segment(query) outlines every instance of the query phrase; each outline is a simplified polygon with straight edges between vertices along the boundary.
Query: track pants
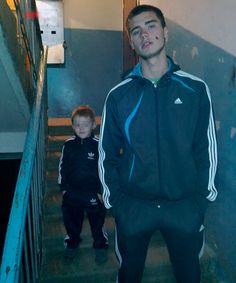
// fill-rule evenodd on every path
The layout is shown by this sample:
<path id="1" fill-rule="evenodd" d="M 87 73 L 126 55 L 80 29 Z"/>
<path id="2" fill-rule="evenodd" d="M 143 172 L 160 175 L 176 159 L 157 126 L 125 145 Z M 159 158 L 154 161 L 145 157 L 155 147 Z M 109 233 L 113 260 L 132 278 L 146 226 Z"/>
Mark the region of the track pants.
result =
<path id="1" fill-rule="evenodd" d="M 108 242 L 107 235 L 103 228 L 104 224 L 106 211 L 105 207 L 101 203 L 96 196 L 91 199 L 92 201 L 80 199 L 76 199 L 70 196 L 67 192 L 63 197 L 62 206 L 62 210 L 64 223 L 68 238 L 66 242 L 68 248 L 77 248 L 81 241 L 80 234 L 81 234 L 84 217 L 85 211 L 87 214 L 93 239 L 93 248 L 100 249 L 107 248 Z"/>
<path id="2" fill-rule="evenodd" d="M 178 283 L 200 283 L 200 270 L 199 255 L 203 245 L 203 216 L 197 204 L 193 198 L 189 198 L 181 201 L 163 201 L 158 203 L 152 202 L 142 202 L 138 200 L 134 200 L 134 202 L 123 202 L 122 207 L 122 211 L 115 216 L 116 224 L 116 253 L 120 263 L 120 267 L 117 279 L 118 283 L 141 283 L 149 243 L 154 231 L 159 230 L 163 237 L 167 246 L 175 277 Z"/>

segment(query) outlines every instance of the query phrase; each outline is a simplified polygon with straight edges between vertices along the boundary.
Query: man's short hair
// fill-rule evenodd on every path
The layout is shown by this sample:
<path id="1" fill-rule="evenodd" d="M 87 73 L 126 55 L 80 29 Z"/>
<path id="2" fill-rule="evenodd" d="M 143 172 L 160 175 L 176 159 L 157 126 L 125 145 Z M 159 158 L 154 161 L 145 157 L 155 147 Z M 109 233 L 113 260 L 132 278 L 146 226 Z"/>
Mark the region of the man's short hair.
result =
<path id="1" fill-rule="evenodd" d="M 71 116 L 71 121 L 73 125 L 74 117 L 76 116 L 89 117 L 94 123 L 95 121 L 95 113 L 94 111 L 90 106 L 86 105 L 82 105 L 74 109 Z"/>
<path id="2" fill-rule="evenodd" d="M 162 27 L 164 28 L 166 25 L 165 19 L 163 14 L 161 10 L 158 8 L 154 6 L 150 5 L 139 5 L 135 7 L 130 11 L 126 21 L 126 27 L 129 33 L 129 20 L 130 20 L 134 17 L 144 12 L 154 12 L 159 20 L 160 20 Z"/>

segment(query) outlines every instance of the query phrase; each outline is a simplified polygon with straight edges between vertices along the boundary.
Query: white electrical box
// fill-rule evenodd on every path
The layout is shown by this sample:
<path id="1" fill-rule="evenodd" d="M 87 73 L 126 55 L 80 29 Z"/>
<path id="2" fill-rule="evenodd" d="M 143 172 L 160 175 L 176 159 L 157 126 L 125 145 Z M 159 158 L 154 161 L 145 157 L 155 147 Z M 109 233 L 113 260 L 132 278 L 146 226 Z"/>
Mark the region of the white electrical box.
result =
<path id="1" fill-rule="evenodd" d="M 63 1 L 53 1 L 37 0 L 36 2 L 41 33 L 43 45 L 48 45 L 48 55 L 47 64 L 64 64 L 64 32 L 63 9 Z"/>

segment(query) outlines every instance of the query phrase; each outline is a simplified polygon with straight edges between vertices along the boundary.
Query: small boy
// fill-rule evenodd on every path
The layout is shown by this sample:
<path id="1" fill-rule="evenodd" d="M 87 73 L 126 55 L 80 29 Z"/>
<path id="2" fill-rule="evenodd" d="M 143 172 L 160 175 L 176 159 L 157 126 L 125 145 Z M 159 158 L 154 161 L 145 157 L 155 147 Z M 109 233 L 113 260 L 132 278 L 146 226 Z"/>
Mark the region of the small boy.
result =
<path id="1" fill-rule="evenodd" d="M 62 207 L 63 219 L 67 235 L 64 241 L 65 245 L 65 258 L 74 258 L 78 247 L 81 240 L 80 235 L 84 218 L 84 214 L 86 210 L 91 229 L 93 240 L 93 247 L 95 250 L 95 259 L 98 263 L 106 261 L 108 244 L 107 236 L 103 228 L 106 210 L 102 202 L 101 191 L 101 187 L 98 174 L 98 139 L 94 136 L 93 131 L 96 127 L 94 111 L 86 104 L 75 109 L 72 113 L 71 121 L 75 136 L 70 138 L 65 142 L 63 147 L 59 165 L 59 172 L 58 183 L 63 194 Z"/>

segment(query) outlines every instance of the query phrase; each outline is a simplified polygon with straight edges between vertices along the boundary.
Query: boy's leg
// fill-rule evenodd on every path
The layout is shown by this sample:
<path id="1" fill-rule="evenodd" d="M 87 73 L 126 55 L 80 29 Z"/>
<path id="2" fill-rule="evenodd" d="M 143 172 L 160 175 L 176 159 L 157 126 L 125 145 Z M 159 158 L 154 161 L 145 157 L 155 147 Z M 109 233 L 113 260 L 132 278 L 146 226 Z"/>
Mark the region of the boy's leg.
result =
<path id="1" fill-rule="evenodd" d="M 84 216 L 84 209 L 77 204 L 78 205 L 70 204 L 72 203 L 66 199 L 68 198 L 63 198 L 62 207 L 62 209 L 63 219 L 66 231 L 69 238 L 66 241 L 67 248 L 69 248 L 73 249 L 77 248 L 80 242 L 81 242 L 80 233 L 81 233 Z"/>
<path id="2" fill-rule="evenodd" d="M 106 232 L 104 229 L 104 223 L 105 219 L 106 211 L 105 207 L 99 202 L 98 201 L 97 205 L 90 206 L 90 207 L 86 209 L 87 214 L 91 229 L 92 236 L 94 241 L 93 247 L 96 249 L 103 249 L 108 247 L 108 237 Z"/>

